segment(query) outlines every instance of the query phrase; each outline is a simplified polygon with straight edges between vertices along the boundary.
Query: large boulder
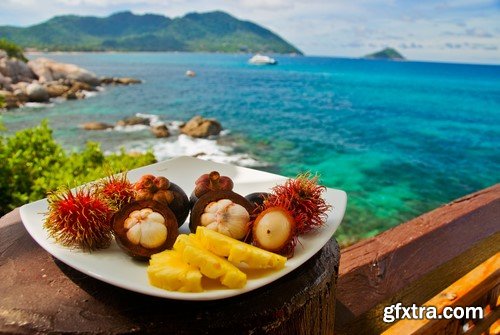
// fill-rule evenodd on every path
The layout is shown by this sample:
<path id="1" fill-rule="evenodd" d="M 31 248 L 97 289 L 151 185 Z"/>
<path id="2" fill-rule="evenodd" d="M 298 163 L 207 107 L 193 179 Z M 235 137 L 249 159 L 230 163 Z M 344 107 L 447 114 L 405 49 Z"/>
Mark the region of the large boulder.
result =
<path id="1" fill-rule="evenodd" d="M 196 116 L 191 119 L 181 128 L 181 132 L 189 136 L 199 138 L 205 138 L 210 136 L 217 135 L 221 132 L 222 128 L 221 124 L 217 120 L 213 119 L 206 119 L 200 116 Z"/>
<path id="2" fill-rule="evenodd" d="M 12 91 L 19 101 L 23 103 L 28 102 L 29 98 L 27 92 L 27 87 L 30 83 L 22 82 L 18 82 L 20 83 L 12 84 Z"/>
<path id="3" fill-rule="evenodd" d="M 113 128 L 113 126 L 109 124 L 101 122 L 89 122 L 82 124 L 81 127 L 86 130 L 105 130 L 111 128 Z"/>
<path id="4" fill-rule="evenodd" d="M 9 92 L 12 88 L 11 83 L 12 85 L 12 81 L 11 78 L 7 77 L 0 73 L 0 89 L 9 90 Z"/>
<path id="5" fill-rule="evenodd" d="M 0 60 L 0 72 L 3 76 L 11 79 L 12 83 L 25 82 L 30 82 L 35 79 L 35 75 L 26 63 L 22 61 L 15 58 L 2 57 Z"/>
<path id="6" fill-rule="evenodd" d="M 50 98 L 63 96 L 70 88 L 71 87 L 61 84 L 57 81 L 58 82 L 52 82 L 49 84 L 45 85 L 48 94 Z"/>
<path id="7" fill-rule="evenodd" d="M 29 84 L 26 88 L 26 93 L 29 99 L 29 101 L 38 102 L 47 102 L 49 99 L 49 95 L 45 87 L 37 82 L 34 82 Z"/>
<path id="8" fill-rule="evenodd" d="M 38 58 L 28 62 L 28 67 L 37 75 L 39 82 L 48 82 L 61 79 L 68 79 L 85 83 L 92 86 L 97 86 L 100 82 L 99 78 L 93 73 L 85 69 L 79 67 L 73 64 L 60 63 L 46 58 Z"/>

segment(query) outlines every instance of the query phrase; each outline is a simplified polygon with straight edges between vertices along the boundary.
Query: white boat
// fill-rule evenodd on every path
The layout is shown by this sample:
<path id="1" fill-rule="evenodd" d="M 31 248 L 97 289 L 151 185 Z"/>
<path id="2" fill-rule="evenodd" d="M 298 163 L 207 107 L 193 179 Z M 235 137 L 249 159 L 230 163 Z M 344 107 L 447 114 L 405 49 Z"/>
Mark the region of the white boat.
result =
<path id="1" fill-rule="evenodd" d="M 259 54 L 255 54 L 252 58 L 249 59 L 249 63 L 256 65 L 273 65 L 277 64 L 277 61 L 275 59 L 268 56 L 263 55 Z"/>

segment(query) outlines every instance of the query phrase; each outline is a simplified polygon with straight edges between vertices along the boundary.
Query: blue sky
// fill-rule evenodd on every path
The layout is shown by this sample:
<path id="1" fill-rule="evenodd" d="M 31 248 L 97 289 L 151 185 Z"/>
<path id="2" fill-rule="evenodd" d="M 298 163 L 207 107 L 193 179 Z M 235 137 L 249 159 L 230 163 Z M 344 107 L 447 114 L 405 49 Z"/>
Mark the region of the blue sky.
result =
<path id="1" fill-rule="evenodd" d="M 131 0 L 0 0 L 0 25 L 26 26 L 43 21 L 55 15 L 70 14 L 105 16 L 117 11 L 131 10 L 135 13 L 157 13 L 171 17 L 180 16 L 193 11 L 202 12 L 214 10 L 224 10 L 237 17 L 258 23 L 274 31 L 309 55 L 323 55 L 347 57 L 357 57 L 387 46 L 395 47 L 409 59 L 475 63 L 487 63 L 500 64 L 500 0 L 457 0 L 453 1 L 435 0 L 408 1 L 390 0 L 310 0 L 304 1 L 292 0 Z"/>

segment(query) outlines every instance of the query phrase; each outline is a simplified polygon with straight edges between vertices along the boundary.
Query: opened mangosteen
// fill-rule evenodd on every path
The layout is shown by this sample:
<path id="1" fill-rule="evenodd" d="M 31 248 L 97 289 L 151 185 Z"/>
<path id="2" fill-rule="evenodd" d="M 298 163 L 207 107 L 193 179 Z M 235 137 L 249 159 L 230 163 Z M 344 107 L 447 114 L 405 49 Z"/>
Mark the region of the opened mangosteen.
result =
<path id="1" fill-rule="evenodd" d="M 154 200 L 143 200 L 139 201 L 135 201 L 123 207 L 114 215 L 112 225 L 117 243 L 126 253 L 135 258 L 143 260 L 147 260 L 151 255 L 172 247 L 178 235 L 178 226 L 176 218 L 173 212 L 166 205 Z"/>
<path id="2" fill-rule="evenodd" d="M 213 191 L 217 191 L 221 190 L 232 191 L 234 185 L 232 179 L 226 176 L 221 176 L 219 172 L 215 171 L 205 174 L 201 175 L 195 182 L 195 188 L 192 193 L 190 197 L 190 203 L 191 209 L 199 198 L 208 192 Z"/>
<path id="3" fill-rule="evenodd" d="M 169 181 L 166 177 L 160 176 L 157 177 L 153 175 L 144 175 L 134 184 L 135 196 L 135 200 L 139 201 L 142 200 L 154 200 L 169 207 L 176 217 L 179 227 L 185 222 L 190 210 L 189 200 L 185 192 L 177 185 Z"/>
<path id="4" fill-rule="evenodd" d="M 195 233 L 197 226 L 202 226 L 239 240 L 245 238 L 249 231 L 250 216 L 255 207 L 246 199 L 242 196 L 234 192 L 226 190 L 219 190 L 205 193 L 196 202 L 191 212 L 190 221 L 190 230 Z"/>

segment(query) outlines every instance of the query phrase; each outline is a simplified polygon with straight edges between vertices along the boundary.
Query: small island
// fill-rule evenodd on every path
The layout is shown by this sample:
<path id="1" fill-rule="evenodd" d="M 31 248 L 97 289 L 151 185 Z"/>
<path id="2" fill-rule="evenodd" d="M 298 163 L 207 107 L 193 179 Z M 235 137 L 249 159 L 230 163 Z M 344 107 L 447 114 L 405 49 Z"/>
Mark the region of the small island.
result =
<path id="1" fill-rule="evenodd" d="M 374 53 L 369 54 L 363 57 L 365 59 L 389 60 L 405 60 L 405 57 L 398 52 L 398 51 L 393 48 L 386 48 L 382 50 Z"/>

